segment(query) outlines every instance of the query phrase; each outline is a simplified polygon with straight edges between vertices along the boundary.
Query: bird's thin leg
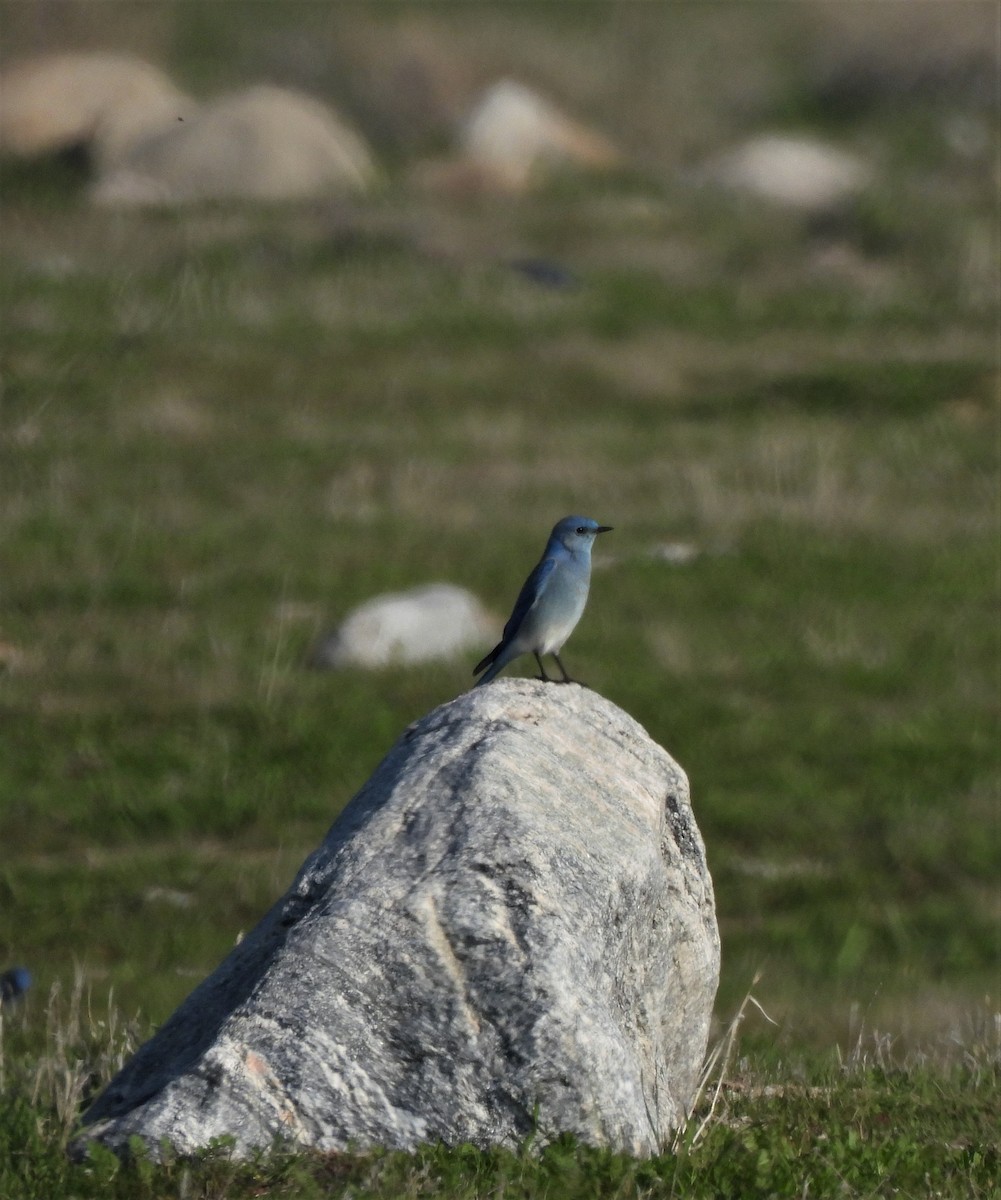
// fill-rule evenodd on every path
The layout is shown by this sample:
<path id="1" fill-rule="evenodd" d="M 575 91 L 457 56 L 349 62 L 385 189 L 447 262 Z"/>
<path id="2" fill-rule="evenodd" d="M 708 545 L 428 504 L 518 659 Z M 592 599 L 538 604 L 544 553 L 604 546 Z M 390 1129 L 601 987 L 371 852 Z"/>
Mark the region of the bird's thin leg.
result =
<path id="1" fill-rule="evenodd" d="M 537 652 L 533 652 L 539 667 L 540 673 L 538 680 L 546 682 L 557 682 L 546 674 L 541 656 Z"/>
<path id="2" fill-rule="evenodd" d="M 568 674 L 557 653 L 553 653 L 553 657 L 558 665 L 563 677 L 561 681 L 563 684 L 578 682 L 572 679 Z"/>

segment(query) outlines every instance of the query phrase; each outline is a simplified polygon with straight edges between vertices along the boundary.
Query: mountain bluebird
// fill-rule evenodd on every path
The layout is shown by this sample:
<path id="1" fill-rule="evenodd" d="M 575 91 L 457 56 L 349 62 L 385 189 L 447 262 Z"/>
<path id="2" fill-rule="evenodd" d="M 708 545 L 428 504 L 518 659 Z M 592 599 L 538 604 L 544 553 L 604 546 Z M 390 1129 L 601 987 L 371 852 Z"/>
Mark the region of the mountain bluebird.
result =
<path id="1" fill-rule="evenodd" d="M 525 653 L 533 653 L 539 666 L 541 681 L 572 683 L 559 657 L 559 652 L 577 624 L 584 610 L 589 590 L 592 546 L 596 536 L 611 529 L 583 516 L 567 516 L 553 528 L 541 560 L 533 570 L 522 588 L 498 645 L 477 664 L 472 674 L 484 671 L 476 686 L 489 682 L 512 660 Z M 546 673 L 542 660 L 543 654 L 552 654 L 563 676 L 562 680 L 552 680 Z"/>

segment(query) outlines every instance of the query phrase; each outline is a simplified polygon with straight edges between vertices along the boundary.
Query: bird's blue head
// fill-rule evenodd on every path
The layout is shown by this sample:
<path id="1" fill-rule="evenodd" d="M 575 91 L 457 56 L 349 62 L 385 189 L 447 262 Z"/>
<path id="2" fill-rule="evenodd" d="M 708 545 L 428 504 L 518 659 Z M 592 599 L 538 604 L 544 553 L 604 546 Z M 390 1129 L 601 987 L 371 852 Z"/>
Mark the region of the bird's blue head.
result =
<path id="1" fill-rule="evenodd" d="M 596 536 L 600 533 L 610 531 L 612 527 L 600 525 L 590 518 L 572 515 L 560 520 L 553 529 L 550 540 L 559 543 L 570 552 L 581 551 L 589 552 Z"/>

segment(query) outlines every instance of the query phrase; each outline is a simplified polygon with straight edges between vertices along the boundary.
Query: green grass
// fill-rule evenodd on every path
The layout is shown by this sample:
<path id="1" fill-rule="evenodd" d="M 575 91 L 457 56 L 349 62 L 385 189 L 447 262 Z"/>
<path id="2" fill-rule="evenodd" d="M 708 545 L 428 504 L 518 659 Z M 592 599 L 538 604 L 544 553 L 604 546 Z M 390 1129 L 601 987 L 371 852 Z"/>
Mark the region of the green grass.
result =
<path id="1" fill-rule="evenodd" d="M 439 203 L 396 182 L 365 205 L 112 214 L 90 210 L 70 165 L 3 167 L 0 357 L 0 968 L 24 962 L 37 983 L 0 1040 L 0 1196 L 323 1195 L 578 1196 L 822 1194 L 988 1196 L 999 1165 L 989 1109 L 996 1096 L 1001 847 L 998 384 L 995 191 L 988 174 L 948 151 L 937 104 L 871 110 L 834 123 L 840 137 L 886 164 L 877 186 L 859 203 L 818 223 L 689 187 L 674 170 L 679 149 L 622 88 L 608 124 L 660 131 L 636 171 L 594 184 L 565 181 L 520 202 Z M 725 1024 L 750 987 L 775 1026 L 751 1009 L 705 1132 L 648 1164 L 561 1143 L 542 1156 L 431 1149 L 419 1154 L 187 1164 L 68 1164 L 60 1151 L 83 1098 L 107 1079 L 123 1049 L 158 1025 L 268 907 L 407 723 L 469 686 L 472 661 L 335 677 L 303 668 L 313 638 L 370 595 L 442 578 L 472 588 L 503 616 L 554 519 L 577 510 L 616 526 L 600 549 L 588 613 L 566 651 L 573 670 L 641 721 L 687 770 L 714 880 L 724 951 L 718 1023 Z M 682 5 L 661 31 L 651 16 L 587 7 L 586 38 L 608 39 L 610 79 L 635 75 L 639 95 L 693 81 L 681 32 L 703 50 L 742 33 L 777 57 L 800 39 L 740 9 L 736 33 Z M 185 84 L 207 88 L 221 45 L 238 47 L 218 87 L 261 65 L 243 5 L 171 18 Z M 777 58 L 762 117 L 824 117 L 800 72 Z M 526 15 L 537 63 L 562 63 L 568 16 Z M 573 274 L 572 287 L 542 288 L 510 266 L 524 256 L 551 258 Z M 712 144 L 722 118 L 717 95 L 695 90 L 685 119 Z M 77 971 L 90 1016 L 60 1010 Z M 468 18 L 456 11 L 442 25 L 462 46 Z M 694 549 L 682 565 L 656 553 L 669 542 Z M 385 126 L 390 155 L 401 153 L 400 129 Z M 15 42 L 24 18 L 5 5 Z"/>
<path id="2" fill-rule="evenodd" d="M 38 1194 L 104 1197 L 233 1196 L 316 1197 L 345 1194 L 368 1198 L 452 1196 L 463 1198 L 494 1196 L 511 1200 L 548 1195 L 584 1200 L 602 1196 L 631 1198 L 743 1196 L 751 1198 L 798 1194 L 806 1181 L 822 1195 L 909 1196 L 989 1196 L 995 1185 L 1000 1164 L 997 1146 L 973 1139 L 989 1137 L 994 1115 L 988 1096 L 958 1087 L 945 1115 L 939 1080 L 919 1072 L 889 1080 L 877 1072 L 838 1087 L 834 1096 L 794 1087 L 769 1098 L 767 1119 L 760 1118 L 761 1097 L 733 1102 L 728 1117 L 697 1150 L 668 1154 L 643 1162 L 607 1151 L 578 1146 L 567 1137 L 547 1146 L 540 1155 L 431 1146 L 413 1154 L 294 1156 L 277 1153 L 248 1164 L 234 1163 L 222 1147 L 195 1163 L 179 1161 L 155 1168 L 143 1157 L 124 1164 L 105 1151 L 85 1168 L 66 1165 L 51 1155 L 26 1103 L 4 1113 L 6 1129 L 31 1149 L 31 1161 L 46 1168 L 29 1174 L 16 1170 L 0 1175 L 0 1183 Z M 932 1145 L 898 1137 L 900 1124 L 933 1126 L 942 1140 Z M 970 1140 L 954 1137 L 957 1126 L 971 1132 Z"/>
<path id="3" fill-rule="evenodd" d="M 755 1006 L 746 999 L 713 1057 L 688 1124 L 648 1161 L 580 1144 L 565 1136 L 544 1144 L 533 1135 L 516 1151 L 428 1145 L 415 1152 L 293 1153 L 280 1146 L 247 1162 L 235 1161 L 224 1141 L 195 1158 L 179 1158 L 164 1147 L 161 1162 L 153 1163 L 139 1140 L 121 1160 L 98 1145 L 82 1163 L 65 1154 L 77 1110 L 134 1047 L 143 1030 L 112 1017 L 96 1020 L 86 1012 L 83 974 L 78 972 L 71 994 L 50 997 L 45 1054 L 24 1055 L 31 1023 L 23 1018 L 3 1029 L 0 1086 L 0 1195 L 104 1197 L 317 1197 L 342 1194 L 379 1200 L 430 1196 L 528 1198 L 543 1196 L 641 1198 L 798 1195 L 805 1190 L 818 1195 L 987 1197 L 995 1195 L 1001 1154 L 996 1125 L 998 1034 L 996 1016 L 984 1011 L 957 1036 L 942 1037 L 922 1055 L 898 1056 L 889 1037 L 860 1031 L 848 1055 L 773 1063 L 737 1057 L 740 1023 Z"/>

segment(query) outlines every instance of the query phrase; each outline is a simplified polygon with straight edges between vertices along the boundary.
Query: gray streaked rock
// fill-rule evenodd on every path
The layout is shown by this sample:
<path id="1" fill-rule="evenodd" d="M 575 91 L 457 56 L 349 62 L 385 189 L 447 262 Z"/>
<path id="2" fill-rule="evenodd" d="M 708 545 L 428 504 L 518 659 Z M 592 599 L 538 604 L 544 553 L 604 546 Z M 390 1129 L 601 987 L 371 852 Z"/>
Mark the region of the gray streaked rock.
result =
<path id="1" fill-rule="evenodd" d="M 499 632 L 499 623 L 473 594 L 455 585 L 435 583 L 396 593 L 389 593 L 372 598 L 351 612 L 337 629 L 320 639 L 309 655 L 309 665 L 320 668 L 338 668 L 356 666 L 372 669 L 448 658 L 484 645 Z"/>
<path id="2" fill-rule="evenodd" d="M 376 1145 L 408 1149 L 425 1142 L 515 1145 L 536 1128 L 543 1139 L 562 1131 L 633 1153 L 652 1153 L 685 1115 L 703 1059 L 720 961 L 712 886 L 683 771 L 629 716 L 591 690 L 505 679 L 460 696 L 409 727 L 305 863 L 289 891 L 113 1080 L 89 1111 L 75 1151 L 94 1139 L 120 1150 L 136 1134 L 158 1155 L 162 1138 L 183 1154 L 227 1135 L 241 1156 L 281 1139 L 325 1151 Z"/>

